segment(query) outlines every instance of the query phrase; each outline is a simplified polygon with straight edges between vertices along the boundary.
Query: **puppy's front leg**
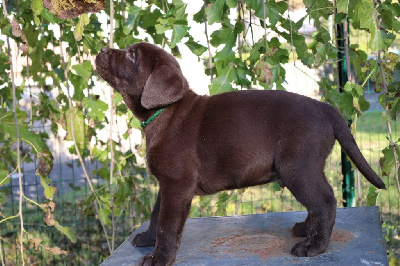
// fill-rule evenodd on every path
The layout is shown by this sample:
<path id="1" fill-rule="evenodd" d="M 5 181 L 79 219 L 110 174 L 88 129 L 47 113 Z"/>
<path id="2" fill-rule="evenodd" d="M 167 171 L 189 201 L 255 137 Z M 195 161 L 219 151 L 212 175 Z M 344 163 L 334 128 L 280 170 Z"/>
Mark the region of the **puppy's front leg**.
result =
<path id="1" fill-rule="evenodd" d="M 157 228 L 157 224 L 160 208 L 161 200 L 160 193 L 158 193 L 157 200 L 153 209 L 151 216 L 150 224 L 149 227 L 146 231 L 135 236 L 133 240 L 133 244 L 138 247 L 146 247 L 155 246 L 156 240 Z"/>
<path id="2" fill-rule="evenodd" d="M 142 265 L 170 265 L 174 262 L 181 238 L 182 231 L 189 211 L 193 194 L 190 190 L 183 186 L 179 186 L 176 184 L 171 184 L 164 186 L 160 185 L 159 197 L 161 196 L 160 212 L 158 217 L 157 230 L 157 238 L 155 248 L 152 253 L 145 255 L 139 264 Z"/>

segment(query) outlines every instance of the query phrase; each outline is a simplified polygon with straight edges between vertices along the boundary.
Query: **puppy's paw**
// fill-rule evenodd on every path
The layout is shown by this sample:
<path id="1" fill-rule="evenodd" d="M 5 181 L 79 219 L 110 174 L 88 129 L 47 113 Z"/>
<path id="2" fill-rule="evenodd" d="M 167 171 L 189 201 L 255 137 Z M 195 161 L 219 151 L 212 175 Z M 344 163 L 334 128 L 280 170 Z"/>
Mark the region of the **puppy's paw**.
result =
<path id="1" fill-rule="evenodd" d="M 292 229 L 292 235 L 295 237 L 306 237 L 308 234 L 308 227 L 305 221 L 300 223 L 296 223 Z"/>
<path id="2" fill-rule="evenodd" d="M 157 255 L 157 253 L 151 253 L 146 255 L 144 255 L 139 264 L 139 266 L 161 266 L 170 265 L 173 263 L 171 262 L 169 263 L 167 259 L 166 259 L 162 256 Z"/>
<path id="3" fill-rule="evenodd" d="M 310 245 L 308 240 L 306 239 L 302 241 L 293 246 L 292 251 L 291 249 L 291 254 L 300 257 L 313 257 L 325 252 L 326 248 L 327 247 L 323 247 L 320 245 Z"/>
<path id="4" fill-rule="evenodd" d="M 134 245 L 138 247 L 151 247 L 155 246 L 156 241 L 156 237 L 152 234 L 146 231 L 135 236 L 132 242 L 133 244 Z"/>

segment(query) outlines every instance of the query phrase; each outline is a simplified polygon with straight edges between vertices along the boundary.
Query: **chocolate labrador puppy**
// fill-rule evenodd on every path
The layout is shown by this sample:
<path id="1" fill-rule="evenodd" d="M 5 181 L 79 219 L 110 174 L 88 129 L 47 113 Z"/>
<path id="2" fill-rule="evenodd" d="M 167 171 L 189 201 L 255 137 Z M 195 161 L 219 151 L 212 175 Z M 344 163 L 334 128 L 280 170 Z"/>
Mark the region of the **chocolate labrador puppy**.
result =
<path id="1" fill-rule="evenodd" d="M 136 43 L 123 50 L 103 48 L 96 59 L 97 72 L 122 96 L 127 106 L 142 123 L 146 137 L 148 166 L 158 180 L 160 188 L 148 230 L 134 238 L 133 244 L 137 246 L 155 246 L 154 251 L 142 258 L 140 265 L 168 265 L 173 263 L 179 246 L 182 232 L 194 195 L 209 195 L 223 190 L 248 187 L 276 181 L 282 186 L 286 186 L 300 203 L 307 208 L 308 216 L 305 221 L 294 225 L 292 232 L 294 236 L 307 237 L 292 248 L 291 254 L 298 256 L 315 256 L 326 251 L 336 216 L 336 202 L 333 191 L 324 174 L 324 165 L 336 139 L 368 181 L 378 188 L 385 188 L 385 184 L 371 168 L 361 153 L 341 114 L 333 106 L 297 94 L 281 91 L 235 91 L 212 96 L 201 96 L 194 93 L 183 76 L 178 63 L 173 56 L 154 45 L 146 43 Z"/>

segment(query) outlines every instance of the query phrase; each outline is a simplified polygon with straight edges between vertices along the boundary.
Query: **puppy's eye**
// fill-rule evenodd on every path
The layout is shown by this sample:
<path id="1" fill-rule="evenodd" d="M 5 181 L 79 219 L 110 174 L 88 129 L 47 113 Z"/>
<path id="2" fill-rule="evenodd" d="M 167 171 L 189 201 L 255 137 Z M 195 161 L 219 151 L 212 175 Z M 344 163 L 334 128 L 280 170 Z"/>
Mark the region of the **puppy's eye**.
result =
<path id="1" fill-rule="evenodd" d="M 135 52 L 129 52 L 128 55 L 129 59 L 132 60 L 133 63 L 137 62 L 136 61 L 136 56 Z"/>

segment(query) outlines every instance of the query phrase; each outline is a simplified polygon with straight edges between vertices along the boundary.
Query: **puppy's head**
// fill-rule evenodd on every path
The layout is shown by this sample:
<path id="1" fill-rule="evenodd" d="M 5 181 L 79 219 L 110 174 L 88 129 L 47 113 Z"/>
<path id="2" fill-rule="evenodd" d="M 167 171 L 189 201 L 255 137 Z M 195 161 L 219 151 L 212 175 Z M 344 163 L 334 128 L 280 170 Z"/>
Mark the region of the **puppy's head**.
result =
<path id="1" fill-rule="evenodd" d="M 148 43 L 136 43 L 124 49 L 112 49 L 104 47 L 96 57 L 96 68 L 101 77 L 105 80 L 116 90 L 121 93 L 123 97 L 133 97 L 140 100 L 140 104 L 147 109 L 166 106 L 179 100 L 183 95 L 184 91 L 188 89 L 187 82 L 183 76 L 179 65 L 173 56 L 156 46 Z"/>

